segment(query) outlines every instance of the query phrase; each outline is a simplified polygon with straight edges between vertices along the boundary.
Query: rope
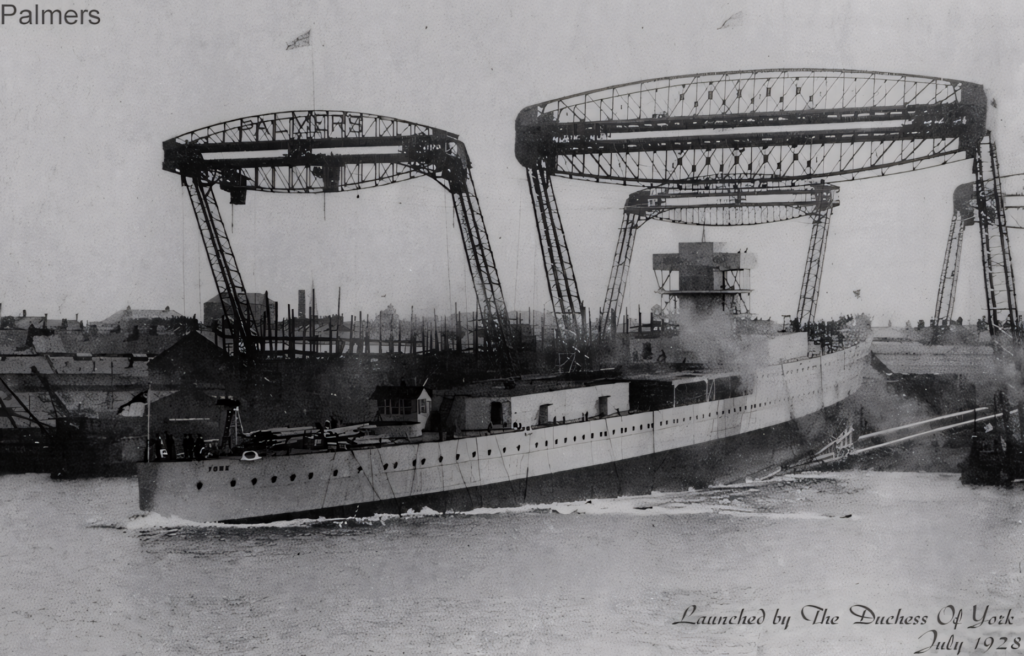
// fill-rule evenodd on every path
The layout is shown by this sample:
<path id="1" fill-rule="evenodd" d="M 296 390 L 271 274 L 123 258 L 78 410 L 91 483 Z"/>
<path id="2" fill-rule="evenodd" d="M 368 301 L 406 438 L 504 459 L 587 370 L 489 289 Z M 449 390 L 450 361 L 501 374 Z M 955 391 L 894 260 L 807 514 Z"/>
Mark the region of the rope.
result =
<path id="1" fill-rule="evenodd" d="M 451 282 L 451 273 L 450 268 L 451 262 L 449 246 L 449 231 L 445 229 L 446 247 L 446 258 L 448 281 L 449 302 L 448 311 L 450 312 L 453 306 Z M 455 209 L 453 204 L 452 210 L 453 212 L 453 227 L 457 228 L 455 220 Z M 445 199 L 444 204 L 447 211 L 447 199 Z"/>
<path id="2" fill-rule="evenodd" d="M 312 100 L 313 110 L 317 109 L 316 108 L 315 91 L 315 72 L 313 52 L 315 50 L 311 42 L 310 45 L 310 50 L 312 89 Z"/>
<path id="3" fill-rule="evenodd" d="M 518 298 L 517 294 L 518 286 L 518 281 L 520 246 L 520 240 L 522 220 L 522 198 L 520 195 L 519 202 L 519 219 L 517 227 L 516 261 L 516 265 L 514 282 L 513 307 L 518 306 Z"/>
<path id="4" fill-rule="evenodd" d="M 185 223 L 186 225 L 186 219 L 184 205 L 184 187 L 182 187 L 180 200 L 182 221 L 181 226 L 181 234 L 182 238 L 181 245 L 182 269 L 182 314 L 187 317 L 186 288 L 187 290 L 186 279 L 186 259 L 185 254 L 186 248 L 185 244 L 186 232 Z"/>

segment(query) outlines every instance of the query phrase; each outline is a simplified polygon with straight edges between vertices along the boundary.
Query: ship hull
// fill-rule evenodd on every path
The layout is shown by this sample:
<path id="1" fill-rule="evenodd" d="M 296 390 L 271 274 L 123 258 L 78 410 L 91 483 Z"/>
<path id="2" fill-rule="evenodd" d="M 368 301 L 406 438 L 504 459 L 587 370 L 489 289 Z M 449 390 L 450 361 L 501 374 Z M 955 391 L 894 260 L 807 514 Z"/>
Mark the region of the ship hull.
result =
<path id="1" fill-rule="evenodd" d="M 865 343 L 831 354 L 758 369 L 754 375 L 753 392 L 743 396 L 657 410 L 444 441 L 265 458 L 249 462 L 234 457 L 192 462 L 139 463 L 140 508 L 160 514 L 198 521 L 254 522 L 307 517 L 345 517 L 383 512 L 398 513 L 427 507 L 441 511 L 609 497 L 675 490 L 736 479 L 795 456 L 826 435 L 807 436 L 795 423 L 839 404 L 859 387 L 869 345 Z"/>

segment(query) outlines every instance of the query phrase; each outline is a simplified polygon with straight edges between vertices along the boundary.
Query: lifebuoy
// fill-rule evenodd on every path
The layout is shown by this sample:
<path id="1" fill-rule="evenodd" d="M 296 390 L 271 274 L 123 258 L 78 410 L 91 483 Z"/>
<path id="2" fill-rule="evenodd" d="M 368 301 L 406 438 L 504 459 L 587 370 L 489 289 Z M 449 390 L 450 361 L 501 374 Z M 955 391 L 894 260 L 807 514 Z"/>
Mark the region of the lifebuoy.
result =
<path id="1" fill-rule="evenodd" d="M 255 451 L 244 451 L 241 457 L 241 461 L 255 461 L 261 459 L 260 455 Z"/>

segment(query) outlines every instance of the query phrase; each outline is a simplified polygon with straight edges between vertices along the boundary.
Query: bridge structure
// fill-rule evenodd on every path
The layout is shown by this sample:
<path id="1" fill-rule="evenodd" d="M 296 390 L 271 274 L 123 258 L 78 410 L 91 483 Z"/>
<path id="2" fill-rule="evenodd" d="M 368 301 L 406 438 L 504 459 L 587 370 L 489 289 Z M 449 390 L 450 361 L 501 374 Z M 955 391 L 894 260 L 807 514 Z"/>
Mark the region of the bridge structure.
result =
<path id="1" fill-rule="evenodd" d="M 420 177 L 433 178 L 451 195 L 488 347 L 497 354 L 503 371 L 512 373 L 518 368 L 511 328 L 499 278 L 471 172 L 471 163 L 465 145 L 453 133 L 417 123 L 368 113 L 322 110 L 305 110 L 254 115 L 204 127 L 163 142 L 163 169 L 178 174 L 189 195 L 224 310 L 224 327 L 230 352 L 244 360 L 264 355 L 264 340 L 246 294 L 245 287 L 213 190 L 216 185 L 230 194 L 230 204 L 244 204 L 250 191 L 281 193 L 334 193 L 367 189 Z"/>
<path id="2" fill-rule="evenodd" d="M 673 76 L 607 87 L 524 107 L 516 119 L 516 157 L 527 173 L 556 324 L 568 352 L 579 331 L 581 301 L 552 184 L 553 177 L 684 191 L 698 190 L 703 186 L 749 190 L 783 188 L 811 182 L 828 183 L 897 174 L 968 159 L 974 162 L 976 202 L 990 209 L 981 218 L 989 327 L 1018 335 L 1015 288 L 1004 213 L 1001 204 L 994 144 L 985 127 L 987 98 L 982 85 L 951 79 L 882 72 L 820 69 L 770 69 Z M 820 221 L 810 244 L 824 246 L 828 221 Z M 816 297 L 803 303 L 806 309 L 815 306 Z M 820 257 L 808 269 L 820 269 Z"/>

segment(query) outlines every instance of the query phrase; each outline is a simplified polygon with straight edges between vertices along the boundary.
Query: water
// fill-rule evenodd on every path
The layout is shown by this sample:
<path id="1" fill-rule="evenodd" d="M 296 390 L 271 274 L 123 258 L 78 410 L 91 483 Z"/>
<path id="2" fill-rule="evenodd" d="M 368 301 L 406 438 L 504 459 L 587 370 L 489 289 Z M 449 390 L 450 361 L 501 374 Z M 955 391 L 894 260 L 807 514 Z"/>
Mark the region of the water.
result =
<path id="1" fill-rule="evenodd" d="M 138 514 L 135 480 L 113 479 L 56 482 L 39 475 L 0 476 L 0 652 L 15 654 L 704 654 L 910 654 L 928 645 L 928 629 L 966 642 L 961 653 L 973 653 L 976 638 L 1024 635 L 1024 491 L 962 487 L 955 475 L 845 472 L 784 480 L 770 485 L 472 513 L 378 518 L 364 522 L 295 522 L 253 527 L 199 525 Z M 947 604 L 966 608 L 966 620 L 974 604 L 1015 612 L 1014 626 L 972 630 L 940 626 L 934 615 Z M 881 615 L 928 615 L 921 626 L 857 626 L 848 608 L 861 603 Z M 746 626 L 673 625 L 692 604 L 698 608 L 687 617 L 766 613 L 766 624 Z M 837 625 L 812 625 L 798 616 L 810 604 L 839 617 Z M 791 617 L 789 629 L 771 625 L 775 610 Z"/>

